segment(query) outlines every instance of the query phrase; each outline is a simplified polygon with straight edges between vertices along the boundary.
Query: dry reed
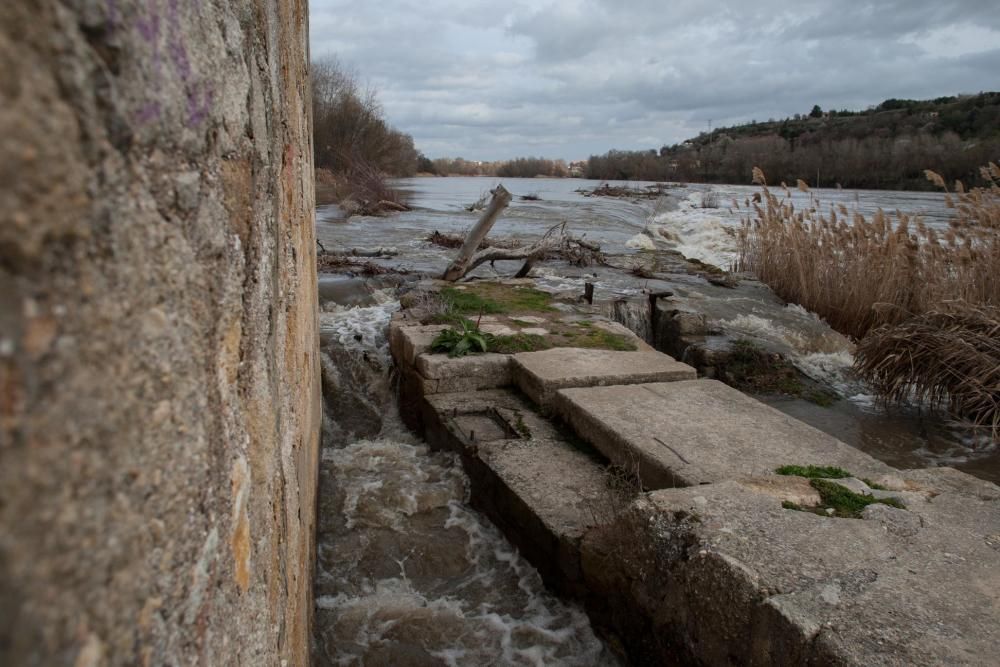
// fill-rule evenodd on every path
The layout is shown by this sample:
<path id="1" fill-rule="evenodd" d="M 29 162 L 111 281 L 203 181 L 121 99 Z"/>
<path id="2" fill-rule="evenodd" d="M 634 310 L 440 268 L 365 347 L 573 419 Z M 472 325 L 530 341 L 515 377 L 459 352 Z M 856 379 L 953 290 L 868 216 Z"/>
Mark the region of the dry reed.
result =
<path id="1" fill-rule="evenodd" d="M 1000 308 L 992 306 L 975 307 L 965 303 L 944 304 L 938 309 L 918 315 L 898 324 L 880 327 L 870 332 L 857 346 L 856 369 L 884 401 L 903 402 L 915 399 L 933 406 L 947 408 L 949 412 L 969 420 L 975 425 L 989 430 L 995 438 L 1000 432 Z"/>
<path id="2" fill-rule="evenodd" d="M 937 230 L 902 212 L 888 214 L 880 210 L 870 219 L 839 204 L 823 215 L 820 202 L 810 193 L 809 206 L 797 210 L 784 183 L 782 199 L 770 191 L 760 170 L 754 168 L 754 181 L 762 186 L 761 196 L 746 204 L 753 208 L 755 218 L 745 217 L 739 235 L 738 270 L 753 272 L 786 301 L 797 303 L 822 316 L 832 327 L 859 340 L 856 368 L 884 401 L 901 402 L 914 398 L 948 408 L 952 413 L 989 428 L 995 438 L 1000 432 L 1000 169 L 993 162 L 981 170 L 986 186 L 968 191 L 958 182 L 950 193 L 940 175 L 927 170 L 926 178 L 945 190 L 946 205 L 954 212 L 946 230 Z M 796 187 L 808 193 L 808 187 L 800 181 Z"/>
<path id="3" fill-rule="evenodd" d="M 959 182 L 945 200 L 954 213 L 947 231 L 938 231 L 902 212 L 888 214 L 880 210 L 870 219 L 839 204 L 823 215 L 820 202 L 813 197 L 805 209 L 795 209 L 787 186 L 781 185 L 786 197 L 779 198 L 765 185 L 762 171 L 754 169 L 755 181 L 762 184 L 762 200 L 751 204 L 756 217 L 744 219 L 738 238 L 737 270 L 753 272 L 785 300 L 800 304 L 825 318 L 832 327 L 859 340 L 876 325 L 899 323 L 912 316 L 929 311 L 945 301 L 963 301 L 973 305 L 1000 304 L 1000 169 L 993 163 L 982 171 L 989 186 L 966 192 Z M 942 177 L 928 171 L 928 179 L 943 187 Z M 800 181 L 798 188 L 808 192 L 808 187 Z"/>

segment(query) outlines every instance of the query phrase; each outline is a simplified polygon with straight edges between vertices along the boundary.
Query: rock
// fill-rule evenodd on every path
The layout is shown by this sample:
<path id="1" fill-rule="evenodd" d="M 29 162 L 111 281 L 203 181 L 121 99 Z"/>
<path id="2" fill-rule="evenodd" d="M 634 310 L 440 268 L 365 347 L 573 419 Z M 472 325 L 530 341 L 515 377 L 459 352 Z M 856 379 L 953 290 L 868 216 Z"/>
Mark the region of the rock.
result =
<path id="1" fill-rule="evenodd" d="M 904 537 L 912 537 L 922 528 L 922 522 L 919 515 L 913 512 L 879 503 L 870 505 L 863 510 L 861 515 L 862 519 L 880 523 L 888 532 Z"/>

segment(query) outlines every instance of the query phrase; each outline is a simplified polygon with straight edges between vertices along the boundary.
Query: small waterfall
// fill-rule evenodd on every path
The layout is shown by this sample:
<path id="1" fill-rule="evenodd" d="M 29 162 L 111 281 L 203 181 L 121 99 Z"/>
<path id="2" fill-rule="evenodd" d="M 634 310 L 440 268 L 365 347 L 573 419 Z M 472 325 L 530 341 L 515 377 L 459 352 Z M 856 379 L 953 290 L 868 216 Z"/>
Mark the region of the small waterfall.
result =
<path id="1" fill-rule="evenodd" d="M 453 455 L 432 452 L 405 429 L 400 421 L 390 374 L 391 363 L 386 339 L 387 323 L 399 304 L 383 295 L 382 302 L 345 309 L 329 305 L 321 315 L 322 362 L 325 409 L 319 492 L 314 659 L 318 665 L 485 665 L 603 665 L 619 663 L 592 631 L 585 613 L 547 593 L 538 574 L 488 521 L 468 506 L 468 480 Z"/>
<path id="2" fill-rule="evenodd" d="M 645 299 L 621 299 L 600 304 L 601 314 L 621 324 L 650 344 L 654 344 L 654 335 L 651 318 L 649 302 Z"/>

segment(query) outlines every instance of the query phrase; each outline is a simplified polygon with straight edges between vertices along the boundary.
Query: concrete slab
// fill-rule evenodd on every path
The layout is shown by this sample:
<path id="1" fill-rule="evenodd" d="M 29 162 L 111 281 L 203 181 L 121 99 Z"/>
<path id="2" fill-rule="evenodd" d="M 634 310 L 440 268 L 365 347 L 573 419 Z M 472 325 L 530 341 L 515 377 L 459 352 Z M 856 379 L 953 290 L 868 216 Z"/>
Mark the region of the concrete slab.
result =
<path id="1" fill-rule="evenodd" d="M 426 397 L 424 419 L 428 441 L 434 448 L 444 448 L 459 453 L 470 479 L 473 505 L 485 512 L 538 569 L 549 584 L 566 594 L 580 595 L 583 580 L 578 548 L 585 533 L 604 518 L 609 508 L 622 503 L 609 488 L 604 462 L 569 441 L 524 398 L 509 390 L 491 390 L 467 394 L 439 394 Z"/>
<path id="2" fill-rule="evenodd" d="M 408 366 L 414 364 L 417 356 L 429 350 L 431 343 L 438 334 L 445 329 L 449 328 L 448 325 L 422 325 L 406 320 L 392 320 L 390 324 L 389 333 L 390 351 L 397 364 L 401 366 Z"/>
<path id="3" fill-rule="evenodd" d="M 544 351 L 520 353 L 513 356 L 513 378 L 518 387 L 536 403 L 543 406 L 549 405 L 557 390 L 570 387 L 586 387 L 674 381 L 694 379 L 697 375 L 694 369 L 659 352 L 641 351 L 634 352 L 572 348 L 556 348 Z"/>
<path id="4" fill-rule="evenodd" d="M 893 472 L 890 467 L 822 432 L 761 403 L 720 382 L 712 380 L 689 381 L 621 386 L 565 389 L 558 392 L 553 404 L 554 411 L 577 432 L 614 462 L 627 467 L 638 467 L 644 486 L 652 489 L 712 483 L 744 476 L 771 474 L 778 467 L 791 464 L 840 466 L 858 476 L 871 478 Z"/>
<path id="5" fill-rule="evenodd" d="M 449 391 L 466 391 L 482 389 L 492 389 L 496 387 L 505 387 L 513 383 L 510 365 L 510 355 L 502 354 L 473 354 L 463 357 L 452 358 L 445 354 L 431 354 L 426 352 L 416 357 L 416 370 L 428 380 L 438 380 L 436 390 L 430 393 L 445 393 Z"/>
<path id="6" fill-rule="evenodd" d="M 627 641 L 631 632 L 661 642 L 648 657 L 688 653 L 704 664 L 742 664 L 794 665 L 809 664 L 866 665 L 992 665 L 1000 653 L 1000 540 L 1000 504 L 1000 488 L 950 469 L 900 472 L 915 493 L 908 498 L 906 511 L 872 504 L 860 519 L 831 518 L 781 508 L 779 494 L 765 493 L 740 481 L 652 492 L 637 503 L 615 530 L 598 529 L 584 539 L 582 560 L 586 580 L 609 607 L 632 610 L 617 617 Z"/>

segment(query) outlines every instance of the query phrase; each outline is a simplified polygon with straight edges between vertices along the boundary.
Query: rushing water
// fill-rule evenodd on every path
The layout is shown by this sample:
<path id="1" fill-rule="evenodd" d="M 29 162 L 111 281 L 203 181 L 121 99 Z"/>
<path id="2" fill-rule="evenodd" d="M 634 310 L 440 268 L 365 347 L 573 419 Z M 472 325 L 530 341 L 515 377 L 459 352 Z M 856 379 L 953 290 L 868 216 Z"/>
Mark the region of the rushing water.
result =
<path id="1" fill-rule="evenodd" d="M 673 291 L 677 300 L 708 316 L 725 334 L 718 342 L 725 345 L 727 337 L 745 336 L 789 357 L 803 372 L 838 389 L 846 399 L 829 410 L 796 401 L 773 399 L 774 405 L 898 467 L 951 465 L 988 479 L 1000 482 L 1000 447 L 989 439 L 975 438 L 935 417 L 912 410 L 886 415 L 851 375 L 853 346 L 801 307 L 781 304 L 773 297 L 750 289 L 724 290 L 696 280 L 667 283 L 638 279 L 628 272 L 600 267 L 577 268 L 558 262 L 547 262 L 532 273 L 544 289 L 582 291 L 585 281 L 594 283 L 600 298 L 640 297 L 643 289 Z M 516 197 L 495 226 L 493 235 L 537 239 L 553 225 L 565 221 L 571 233 L 599 243 L 619 266 L 657 260 L 651 249 L 676 251 L 726 268 L 734 257 L 735 236 L 743 212 L 730 209 L 734 198 L 741 204 L 758 189 L 750 186 L 694 185 L 670 188 L 661 200 L 634 200 L 585 197 L 575 190 L 593 188 L 599 182 L 574 179 L 503 179 L 503 183 Z M 431 274 L 440 272 L 454 253 L 423 240 L 433 231 L 464 233 L 479 215 L 464 209 L 498 183 L 498 178 L 409 178 L 398 184 L 408 192 L 414 210 L 386 218 L 353 217 L 345 221 L 335 205 L 317 209 L 317 236 L 326 247 L 357 248 L 396 247 L 399 256 L 377 262 Z M 812 192 L 823 211 L 836 204 L 870 215 L 880 208 L 919 216 L 930 226 L 944 226 L 949 216 L 940 193 L 828 190 Z M 639 332 L 646 325 L 632 308 L 617 308 L 619 319 Z M 516 266 L 482 265 L 477 275 L 512 274 Z M 811 205 L 810 195 L 792 190 L 791 197 L 798 208 Z M 703 193 L 714 192 L 720 208 L 701 208 Z M 523 201 L 519 196 L 537 194 L 538 201 Z M 632 182 L 632 188 L 651 184 Z"/>
<path id="2" fill-rule="evenodd" d="M 618 663 L 591 630 L 586 614 L 547 593 L 537 573 L 487 520 L 467 506 L 468 481 L 453 456 L 431 452 L 400 423 L 390 376 L 385 327 L 399 304 L 385 291 L 371 291 L 363 281 L 326 279 L 321 293 L 337 295 L 342 304 L 323 302 L 320 322 L 324 394 L 323 450 L 321 459 L 314 655 L 317 665 L 601 665 Z"/>

